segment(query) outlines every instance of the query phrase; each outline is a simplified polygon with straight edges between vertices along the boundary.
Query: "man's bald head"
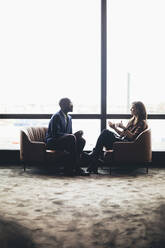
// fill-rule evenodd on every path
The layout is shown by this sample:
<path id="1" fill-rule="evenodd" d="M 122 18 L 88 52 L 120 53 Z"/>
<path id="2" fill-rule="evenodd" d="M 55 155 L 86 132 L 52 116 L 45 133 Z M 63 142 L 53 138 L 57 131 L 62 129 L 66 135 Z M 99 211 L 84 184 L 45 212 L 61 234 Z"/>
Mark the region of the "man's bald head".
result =
<path id="1" fill-rule="evenodd" d="M 61 100 L 60 98 L 59 105 L 61 109 L 64 113 L 72 112 L 73 110 L 73 105 L 70 99 L 68 98 L 62 98 Z"/>

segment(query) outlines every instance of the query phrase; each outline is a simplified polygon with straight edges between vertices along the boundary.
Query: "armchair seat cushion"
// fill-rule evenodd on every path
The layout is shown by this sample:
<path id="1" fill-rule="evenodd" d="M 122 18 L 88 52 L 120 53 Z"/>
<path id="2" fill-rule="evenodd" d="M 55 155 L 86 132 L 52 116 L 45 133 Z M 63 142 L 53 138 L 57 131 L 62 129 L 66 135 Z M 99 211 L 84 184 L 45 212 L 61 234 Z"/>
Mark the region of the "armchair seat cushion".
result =
<path id="1" fill-rule="evenodd" d="M 46 161 L 48 161 L 50 163 L 58 162 L 59 161 L 63 161 L 61 160 L 66 159 L 69 153 L 63 151 L 51 150 L 46 150 Z"/>

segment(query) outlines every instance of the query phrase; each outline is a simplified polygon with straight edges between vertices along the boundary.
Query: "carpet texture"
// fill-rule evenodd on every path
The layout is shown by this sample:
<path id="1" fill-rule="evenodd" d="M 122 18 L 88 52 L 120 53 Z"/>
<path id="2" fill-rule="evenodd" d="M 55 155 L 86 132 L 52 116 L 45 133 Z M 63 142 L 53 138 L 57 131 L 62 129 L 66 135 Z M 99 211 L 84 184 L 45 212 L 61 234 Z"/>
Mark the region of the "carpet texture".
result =
<path id="1" fill-rule="evenodd" d="M 61 176 L 45 174 L 33 169 L 29 169 L 24 173 L 21 167 L 0 167 L 0 214 L 4 219 L 15 222 L 27 228 L 31 233 L 32 238 L 38 248 L 115 248 L 124 248 L 128 247 L 133 248 L 165 248 L 165 242 L 165 169 L 158 169 L 154 168 L 150 169 L 148 175 L 143 171 L 127 172 L 113 172 L 112 176 L 108 175 L 92 175 L 88 177 L 78 177 L 72 178 Z"/>

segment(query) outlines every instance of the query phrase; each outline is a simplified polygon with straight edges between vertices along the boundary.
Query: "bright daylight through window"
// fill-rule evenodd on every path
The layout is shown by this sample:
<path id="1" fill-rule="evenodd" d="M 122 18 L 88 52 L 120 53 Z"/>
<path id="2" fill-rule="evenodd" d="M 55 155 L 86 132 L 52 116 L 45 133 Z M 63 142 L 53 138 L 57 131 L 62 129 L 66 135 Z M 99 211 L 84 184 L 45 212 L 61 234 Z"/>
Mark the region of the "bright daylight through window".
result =
<path id="1" fill-rule="evenodd" d="M 1 93 L 0 114 L 52 114 L 59 110 L 58 102 L 61 97 L 70 97 L 74 105 L 73 114 L 101 114 L 101 85 L 104 81 L 101 72 L 101 58 L 105 59 L 101 52 L 101 10 L 101 3 L 107 3 L 107 114 L 129 114 L 131 101 L 141 100 L 146 106 L 148 114 L 165 114 L 165 100 L 163 87 L 165 80 L 164 66 L 165 62 L 165 45 L 164 25 L 165 21 L 164 8 L 164 0 L 62 0 L 27 0 L 1 0 L 0 5 L 0 81 L 2 86 Z M 41 119 L 0 119 L 0 149 L 19 149 L 19 130 L 24 126 L 47 126 L 49 120 Z M 87 141 L 85 149 L 92 149 L 100 132 L 101 115 L 100 119 L 82 120 L 73 120 L 73 130 L 84 129 L 84 136 Z M 149 124 L 152 130 L 152 150 L 165 150 L 165 142 L 164 119 L 158 120 L 149 120 Z"/>
<path id="2" fill-rule="evenodd" d="M 164 8 L 164 0 L 111 0 L 107 2 L 107 11 L 108 15 L 107 26 L 107 33 L 108 39 L 107 54 L 108 60 L 107 69 L 108 67 L 107 84 L 108 88 L 107 93 L 107 113 L 123 114 L 130 113 L 130 106 L 131 102 L 139 100 L 145 103 L 148 114 L 165 114 L 165 99 L 163 87 L 165 80 L 164 66 L 165 62 L 165 45 L 164 25 L 165 21 Z M 162 127 L 163 120 L 153 120 L 149 122 L 152 132 L 152 145 L 153 150 L 165 150 L 165 134 L 163 126 Z"/>
<path id="3" fill-rule="evenodd" d="M 52 114 L 59 110 L 58 102 L 61 97 L 69 97 L 73 101 L 74 107 L 74 114 L 100 113 L 100 32 L 100 0 L 68 0 L 50 0 L 46 1 L 40 0 L 32 0 L 26 1 L 18 0 L 0 1 L 0 31 L 1 35 L 0 44 L 0 66 L 1 70 L 0 77 L 0 81 L 3 86 L 3 92 L 1 89 L 1 95 L 0 114 L 12 113 L 17 114 Z M 15 144 L 19 143 L 19 127 L 33 125 L 48 125 L 44 120 L 4 120 L 0 119 L 0 132 L 1 138 L 0 145 L 0 149 L 13 147 L 11 143 Z M 91 135 L 88 139 L 90 145 L 94 137 L 95 133 L 91 124 L 89 127 Z M 100 132 L 100 125 L 96 124 L 97 132 Z M 87 126 L 89 121 L 85 121 Z"/>

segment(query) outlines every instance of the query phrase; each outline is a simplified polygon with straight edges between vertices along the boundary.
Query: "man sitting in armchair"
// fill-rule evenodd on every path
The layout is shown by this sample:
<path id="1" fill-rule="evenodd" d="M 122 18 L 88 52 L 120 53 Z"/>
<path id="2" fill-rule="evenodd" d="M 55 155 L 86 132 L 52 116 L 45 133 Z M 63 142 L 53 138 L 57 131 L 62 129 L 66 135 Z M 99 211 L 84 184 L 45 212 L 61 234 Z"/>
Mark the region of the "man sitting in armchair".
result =
<path id="1" fill-rule="evenodd" d="M 46 144 L 49 149 L 56 149 L 64 151 L 64 150 L 70 153 L 70 161 L 65 169 L 65 173 L 71 175 L 82 175 L 80 176 L 89 175 L 84 170 L 80 168 L 79 163 L 80 155 L 82 152 L 86 142 L 84 138 L 82 137 L 83 133 L 81 130 L 76 132 L 77 133 L 72 134 L 72 119 L 68 112 L 72 112 L 73 110 L 73 105 L 70 99 L 68 98 L 62 98 L 59 102 L 60 110 L 51 117 L 48 127 L 48 130 L 46 136 Z"/>

